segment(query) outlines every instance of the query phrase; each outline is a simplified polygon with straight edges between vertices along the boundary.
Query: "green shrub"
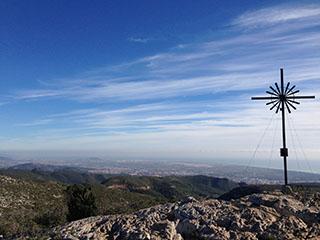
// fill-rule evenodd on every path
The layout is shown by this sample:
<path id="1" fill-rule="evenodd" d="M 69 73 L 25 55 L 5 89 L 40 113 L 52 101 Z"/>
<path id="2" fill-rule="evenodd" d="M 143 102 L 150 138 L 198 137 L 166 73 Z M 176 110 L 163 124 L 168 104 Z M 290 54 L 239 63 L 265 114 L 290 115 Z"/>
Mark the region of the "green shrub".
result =
<path id="1" fill-rule="evenodd" d="M 67 219 L 68 221 L 72 221 L 96 215 L 97 211 L 96 203 L 96 199 L 92 192 L 91 187 L 89 187 L 82 185 L 73 185 L 68 187 L 66 191 L 67 195 L 67 202 L 68 210 Z"/>
<path id="2" fill-rule="evenodd" d="M 47 228 L 59 225 L 64 223 L 66 219 L 65 218 L 65 213 L 58 209 L 51 209 L 47 211 L 36 217 L 34 221 L 38 224 L 42 226 Z"/>

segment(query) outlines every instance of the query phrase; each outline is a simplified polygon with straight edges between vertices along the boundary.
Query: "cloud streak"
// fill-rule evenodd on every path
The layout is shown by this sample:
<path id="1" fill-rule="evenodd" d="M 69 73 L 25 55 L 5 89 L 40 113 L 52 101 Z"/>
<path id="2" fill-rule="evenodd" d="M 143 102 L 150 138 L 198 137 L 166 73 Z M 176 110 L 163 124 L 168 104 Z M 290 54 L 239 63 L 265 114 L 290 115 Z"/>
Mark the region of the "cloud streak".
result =
<path id="1" fill-rule="evenodd" d="M 130 42 L 141 43 L 146 43 L 150 41 L 152 39 L 148 38 L 135 37 L 132 37 L 128 38 L 129 43 Z"/>
<path id="2" fill-rule="evenodd" d="M 299 31 L 281 26 L 281 30 L 276 26 L 272 28 L 258 30 L 248 33 L 239 33 L 236 29 L 234 35 L 222 39 L 185 45 L 183 48 L 175 48 L 167 52 L 145 57 L 123 64 L 97 69 L 87 73 L 85 77 L 64 79 L 65 85 L 50 88 L 19 91 L 15 94 L 17 99 L 65 98 L 82 102 L 121 101 L 146 100 L 162 100 L 168 98 L 173 98 L 189 96 L 196 96 L 214 93 L 222 93 L 230 91 L 246 91 L 258 89 L 272 79 L 276 79 L 276 70 L 284 66 L 292 81 L 301 81 L 318 80 L 320 75 L 318 64 L 320 57 L 317 53 L 320 48 L 320 35 L 317 30 L 320 25 L 320 6 L 311 6 L 289 7 L 278 6 L 245 13 L 234 20 L 237 25 L 246 26 L 253 22 L 260 24 L 274 23 L 281 21 L 289 26 L 293 20 L 304 20 Z M 285 8 L 286 14 L 277 14 Z M 312 22 L 313 28 L 309 29 Z"/>
<path id="3" fill-rule="evenodd" d="M 309 22 L 315 20 L 319 22 L 320 13 L 320 9 L 319 5 L 309 5 L 305 6 L 301 5 L 292 6 L 284 5 L 278 5 L 280 6 L 271 7 L 254 11 L 250 11 L 240 16 L 233 21 L 233 24 L 245 28 L 254 28 L 263 27 L 290 22 L 308 21 Z"/>

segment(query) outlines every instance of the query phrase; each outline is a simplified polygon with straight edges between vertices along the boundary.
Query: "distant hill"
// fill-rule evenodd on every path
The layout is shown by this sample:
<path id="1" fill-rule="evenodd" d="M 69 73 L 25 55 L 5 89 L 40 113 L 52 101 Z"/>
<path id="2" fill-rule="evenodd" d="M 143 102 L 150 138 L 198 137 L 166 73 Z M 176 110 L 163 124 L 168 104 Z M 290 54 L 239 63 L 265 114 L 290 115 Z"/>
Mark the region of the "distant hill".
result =
<path id="1" fill-rule="evenodd" d="M 216 197 L 234 188 L 239 187 L 239 184 L 233 181 L 226 179 L 199 175 L 195 176 L 168 176 L 164 177 L 142 176 L 123 175 L 119 176 L 115 175 L 89 173 L 85 169 L 77 168 L 73 169 L 70 167 L 57 166 L 38 164 L 24 164 L 0 170 L 0 173 L 12 177 L 16 177 L 27 180 L 42 181 L 54 181 L 69 184 L 85 184 L 102 185 L 109 189 L 125 190 L 126 191 L 145 194 L 158 198 L 163 198 L 167 200 L 176 200 L 184 197 L 188 195 L 200 197 Z"/>
<path id="2" fill-rule="evenodd" d="M 118 176 L 109 178 L 101 183 L 109 188 L 114 189 L 125 189 L 129 191 L 134 192 L 147 193 L 154 196 L 158 196 L 173 200 L 180 199 L 188 195 L 192 196 L 203 197 L 215 197 L 219 196 L 224 193 L 229 191 L 234 188 L 239 187 L 238 183 L 231 181 L 227 179 L 204 176 L 199 175 L 197 176 L 173 176 L 161 177 L 139 176 Z"/>
<path id="3" fill-rule="evenodd" d="M 289 185 L 289 187 L 288 187 L 281 185 L 275 184 L 277 185 L 247 185 L 234 188 L 232 190 L 225 193 L 218 197 L 218 199 L 229 201 L 233 199 L 238 199 L 245 196 L 252 194 L 262 193 L 266 191 L 289 191 L 287 190 L 297 193 L 302 193 L 306 196 L 299 195 L 302 197 L 308 198 L 307 195 L 311 195 L 315 193 L 320 193 L 320 183 L 294 183 Z"/>
<path id="4" fill-rule="evenodd" d="M 86 168 L 70 166 L 55 165 L 36 163 L 22 163 L 24 164 L 20 164 L 12 166 L 6 169 L 13 170 L 24 170 L 28 171 L 35 170 L 50 172 L 61 170 L 71 170 L 77 172 L 86 172 L 89 170 Z"/>
<path id="5" fill-rule="evenodd" d="M 87 171 L 89 170 L 85 168 L 66 166 L 53 165 L 41 164 L 27 163 L 25 164 L 21 164 L 17 165 L 4 169 L 0 169 L 0 174 L 2 174 L 13 177 L 18 177 L 27 180 L 50 181 L 55 181 L 68 184 L 80 184 L 85 183 L 94 184 L 98 184 L 105 180 L 110 175 L 104 174 L 92 174 Z"/>
<path id="6" fill-rule="evenodd" d="M 7 167 L 8 166 L 8 162 L 14 162 L 12 161 L 14 160 L 9 157 L 4 156 L 0 156 L 0 167 Z"/>
<path id="7" fill-rule="evenodd" d="M 3 156 L 0 156 L 0 161 L 4 161 L 11 160 L 11 158 Z"/>
<path id="8" fill-rule="evenodd" d="M 229 179 L 238 182 L 245 182 L 248 184 L 281 184 L 283 181 L 283 170 L 279 169 L 275 169 L 234 165 L 212 164 L 202 164 L 178 162 L 171 162 L 135 161 L 112 161 L 104 162 L 100 167 L 92 168 L 96 159 L 92 158 L 92 159 L 81 160 L 77 161 L 78 166 L 69 165 L 65 166 L 43 164 L 29 163 L 21 164 L 10 167 L 11 170 L 18 170 L 54 172 L 62 172 L 62 170 L 66 171 L 77 172 L 80 178 L 86 179 L 87 174 L 89 174 L 88 178 L 91 179 L 95 177 L 89 173 L 105 175 L 107 173 L 112 174 L 150 176 L 174 176 L 178 175 L 185 176 L 202 175 Z M 316 182 L 320 183 L 320 174 L 308 172 L 296 171 L 288 171 L 289 183 L 307 182 L 309 183 Z M 74 179 L 70 181 L 64 177 L 62 177 L 56 180 L 67 182 L 65 183 L 80 182 Z M 92 166 L 90 167 L 78 167 L 80 166 Z M 78 173 L 86 173 L 82 175 Z"/>

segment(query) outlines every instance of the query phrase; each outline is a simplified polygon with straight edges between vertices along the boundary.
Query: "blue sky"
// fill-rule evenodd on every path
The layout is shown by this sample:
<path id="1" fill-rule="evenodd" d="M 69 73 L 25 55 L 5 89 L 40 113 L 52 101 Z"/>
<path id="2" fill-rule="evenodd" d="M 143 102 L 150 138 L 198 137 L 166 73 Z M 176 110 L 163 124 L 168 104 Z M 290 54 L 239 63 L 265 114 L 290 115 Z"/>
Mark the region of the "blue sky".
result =
<path id="1" fill-rule="evenodd" d="M 263 165 L 281 162 L 277 155 L 280 147 L 279 116 L 273 115 L 263 103 L 250 101 L 250 96 L 263 94 L 267 87 L 279 79 L 279 67 L 285 67 L 285 79 L 296 83 L 305 94 L 319 95 L 320 65 L 320 3 L 315 1 L 241 1 L 163 1 L 52 1 L 0 1 L 0 8 L 0 133 L 0 153 L 23 151 L 35 156 L 39 153 L 63 152 L 69 154 L 105 156 L 109 159 L 124 159 L 231 160 L 240 163 L 250 159 L 266 127 L 270 125 L 262 141 L 256 161 Z M 292 157 L 301 162 L 304 154 L 297 146 L 302 146 L 311 164 L 320 166 L 319 137 L 320 114 L 318 101 L 305 101 L 290 118 L 289 148 L 293 148 Z M 295 140 L 298 134 L 300 144 Z"/>

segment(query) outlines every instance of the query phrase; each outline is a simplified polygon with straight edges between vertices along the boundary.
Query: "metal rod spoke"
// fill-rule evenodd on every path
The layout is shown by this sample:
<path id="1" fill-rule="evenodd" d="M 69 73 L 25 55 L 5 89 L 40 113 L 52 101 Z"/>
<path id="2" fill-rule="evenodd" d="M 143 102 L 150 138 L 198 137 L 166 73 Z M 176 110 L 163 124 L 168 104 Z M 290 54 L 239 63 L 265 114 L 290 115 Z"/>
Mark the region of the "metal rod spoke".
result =
<path id="1" fill-rule="evenodd" d="M 291 82 L 288 82 L 285 90 L 285 94 L 287 94 L 287 91 L 289 87 L 290 83 Z"/>
<path id="2" fill-rule="evenodd" d="M 269 109 L 272 110 L 279 104 L 280 104 L 280 101 L 278 101 Z"/>
<path id="3" fill-rule="evenodd" d="M 299 90 L 295 90 L 297 91 L 292 92 L 286 95 L 289 95 L 287 96 L 293 95 L 301 91 Z"/>
<path id="4" fill-rule="evenodd" d="M 297 85 L 295 85 L 291 87 L 287 92 L 288 95 L 296 86 Z"/>
<path id="5" fill-rule="evenodd" d="M 277 96 L 279 95 L 272 92 L 268 91 L 265 92 L 271 95 Z"/>
<path id="6" fill-rule="evenodd" d="M 281 93 L 276 90 L 271 86 L 268 87 L 277 94 L 279 94 Z"/>
<path id="7" fill-rule="evenodd" d="M 281 92 L 279 87 L 277 83 L 275 83 L 275 85 L 280 95 Z"/>
<path id="8" fill-rule="evenodd" d="M 314 96 L 289 96 L 285 98 L 289 99 L 313 99 L 316 97 Z"/>
<path id="9" fill-rule="evenodd" d="M 288 99 L 286 100 L 292 103 L 299 104 L 301 103 L 293 100 Z"/>
<path id="10" fill-rule="evenodd" d="M 278 104 L 277 110 L 276 108 L 276 113 L 278 113 L 281 105 L 280 101 Z"/>
<path id="11" fill-rule="evenodd" d="M 278 100 L 274 100 L 265 104 L 268 105 L 278 102 L 276 101 L 280 101 Z"/>
<path id="12" fill-rule="evenodd" d="M 287 101 L 285 101 L 285 103 L 290 105 L 295 111 L 296 109 L 296 107 L 294 105 Z"/>
<path id="13" fill-rule="evenodd" d="M 279 98 L 277 97 L 253 97 L 250 99 L 255 100 L 274 100 Z"/>
<path id="14" fill-rule="evenodd" d="M 287 109 L 290 114 L 291 112 L 290 108 L 287 102 L 285 100 L 285 104 Z"/>

